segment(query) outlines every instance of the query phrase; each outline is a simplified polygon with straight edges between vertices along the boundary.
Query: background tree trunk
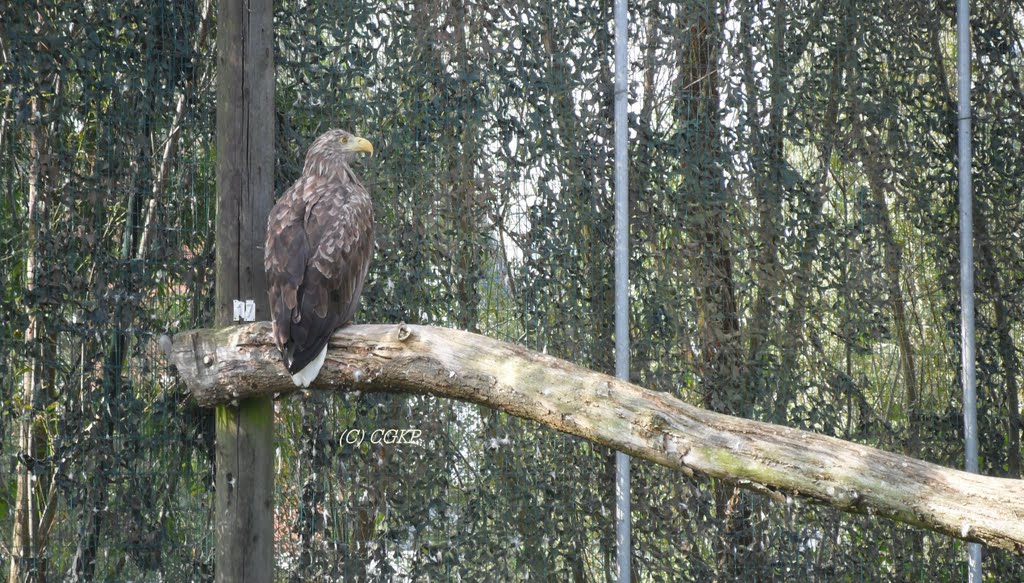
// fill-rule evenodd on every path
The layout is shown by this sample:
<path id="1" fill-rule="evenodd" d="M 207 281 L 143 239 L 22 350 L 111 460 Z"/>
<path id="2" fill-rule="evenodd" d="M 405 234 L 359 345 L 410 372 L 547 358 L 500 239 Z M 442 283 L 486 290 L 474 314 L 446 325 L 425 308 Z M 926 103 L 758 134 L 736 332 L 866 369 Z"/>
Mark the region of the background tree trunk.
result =
<path id="1" fill-rule="evenodd" d="M 46 560 L 40 553 L 40 519 L 45 501 L 42 496 L 41 485 L 49 482 L 38 478 L 48 476 L 37 467 L 47 456 L 48 440 L 44 410 L 47 388 L 52 389 L 52 375 L 49 371 L 53 356 L 52 342 L 48 342 L 43 316 L 45 291 L 38 288 L 42 284 L 40 258 L 45 256 L 42 238 L 48 218 L 45 176 L 49 165 L 45 133 L 45 108 L 39 96 L 32 100 L 31 110 L 34 120 L 30 130 L 30 156 L 28 174 L 27 242 L 28 252 L 25 268 L 25 287 L 28 297 L 33 299 L 28 312 L 28 325 L 24 332 L 26 351 L 29 355 L 29 364 L 23 376 L 20 402 L 21 412 L 18 427 L 18 458 L 11 557 L 9 579 L 11 583 L 46 580 Z"/>

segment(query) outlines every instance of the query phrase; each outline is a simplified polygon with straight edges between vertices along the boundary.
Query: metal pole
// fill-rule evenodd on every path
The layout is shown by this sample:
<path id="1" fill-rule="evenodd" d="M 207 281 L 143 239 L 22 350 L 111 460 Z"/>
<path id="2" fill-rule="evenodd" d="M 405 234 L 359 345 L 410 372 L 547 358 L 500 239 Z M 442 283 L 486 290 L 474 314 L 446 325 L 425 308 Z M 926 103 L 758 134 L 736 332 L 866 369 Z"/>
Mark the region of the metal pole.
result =
<path id="1" fill-rule="evenodd" d="M 962 380 L 963 390 L 963 407 L 965 434 L 965 469 L 969 472 L 978 473 L 978 449 L 976 397 L 975 350 L 975 314 L 974 291 L 972 186 L 971 163 L 972 159 L 970 94 L 971 88 L 971 53 L 968 0 L 957 0 L 958 67 L 958 145 L 960 230 L 961 307 Z M 968 582 L 982 583 L 981 561 L 981 545 L 972 542 L 968 546 Z"/>
<path id="2" fill-rule="evenodd" d="M 616 0 L 614 9 L 615 25 L 615 100 L 614 104 L 615 192 L 615 339 L 616 377 L 629 381 L 629 347 L 628 246 L 629 226 L 627 145 L 628 141 L 628 78 L 627 41 L 628 25 L 627 0 Z M 618 583 L 629 583 L 631 576 L 630 570 L 631 526 L 630 499 L 630 457 L 621 452 L 616 453 L 616 530 Z"/>

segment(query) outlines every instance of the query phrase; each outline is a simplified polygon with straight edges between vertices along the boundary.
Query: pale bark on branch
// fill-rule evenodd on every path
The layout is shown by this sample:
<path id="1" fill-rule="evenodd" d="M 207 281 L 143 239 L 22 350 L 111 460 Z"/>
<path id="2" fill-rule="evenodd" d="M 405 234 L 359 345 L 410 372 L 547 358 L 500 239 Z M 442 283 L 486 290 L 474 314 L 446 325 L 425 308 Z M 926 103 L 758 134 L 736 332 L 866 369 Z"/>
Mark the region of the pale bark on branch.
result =
<path id="1" fill-rule="evenodd" d="M 901 522 L 1020 553 L 1024 552 L 1024 481 L 975 475 L 823 435 L 710 412 L 687 404 L 667 394 L 645 389 L 525 348 L 462 331 L 410 325 L 359 325 L 340 329 L 332 339 L 326 365 L 314 385 L 316 389 L 430 394 L 472 402 L 501 410 L 686 473 L 695 472 L 728 480 L 786 503 L 791 495 L 819 502 L 850 512 L 885 516 Z M 211 406 L 257 395 L 280 395 L 295 390 L 272 343 L 270 323 L 260 323 L 179 333 L 164 347 L 200 406 Z"/>

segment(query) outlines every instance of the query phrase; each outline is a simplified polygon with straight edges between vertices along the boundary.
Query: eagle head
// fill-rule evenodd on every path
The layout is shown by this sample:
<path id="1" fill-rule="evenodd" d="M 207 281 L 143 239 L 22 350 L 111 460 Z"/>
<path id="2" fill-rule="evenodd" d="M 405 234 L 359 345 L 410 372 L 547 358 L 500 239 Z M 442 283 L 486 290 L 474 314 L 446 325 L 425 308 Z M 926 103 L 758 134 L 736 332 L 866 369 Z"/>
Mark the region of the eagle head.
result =
<path id="1" fill-rule="evenodd" d="M 374 151 L 372 143 L 364 138 L 356 136 L 344 130 L 338 129 L 331 129 L 317 138 L 307 151 L 304 174 L 312 170 L 321 170 L 339 164 L 349 165 L 357 152 L 366 152 L 372 156 Z"/>

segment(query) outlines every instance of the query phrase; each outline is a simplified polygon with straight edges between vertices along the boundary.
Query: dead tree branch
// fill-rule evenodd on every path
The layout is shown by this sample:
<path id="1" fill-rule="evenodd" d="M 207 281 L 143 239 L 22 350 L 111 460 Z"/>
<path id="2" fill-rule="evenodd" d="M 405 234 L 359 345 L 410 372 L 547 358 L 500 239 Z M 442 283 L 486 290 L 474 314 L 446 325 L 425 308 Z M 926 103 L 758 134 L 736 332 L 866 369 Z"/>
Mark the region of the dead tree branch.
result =
<path id="1" fill-rule="evenodd" d="M 1024 552 L 1024 485 L 1023 481 L 974 475 L 835 438 L 702 410 L 664 393 L 648 390 L 525 348 L 457 330 L 405 325 L 361 325 L 344 328 L 333 336 L 325 367 L 314 385 L 318 389 L 418 393 L 458 399 L 492 407 L 687 473 L 695 472 L 728 480 L 783 502 L 791 495 L 813 500 L 850 512 L 885 516 L 901 522 L 1020 553 Z M 250 396 L 287 393 L 294 390 L 271 339 L 269 323 L 189 331 L 174 336 L 168 354 L 200 405 L 211 406 Z"/>

